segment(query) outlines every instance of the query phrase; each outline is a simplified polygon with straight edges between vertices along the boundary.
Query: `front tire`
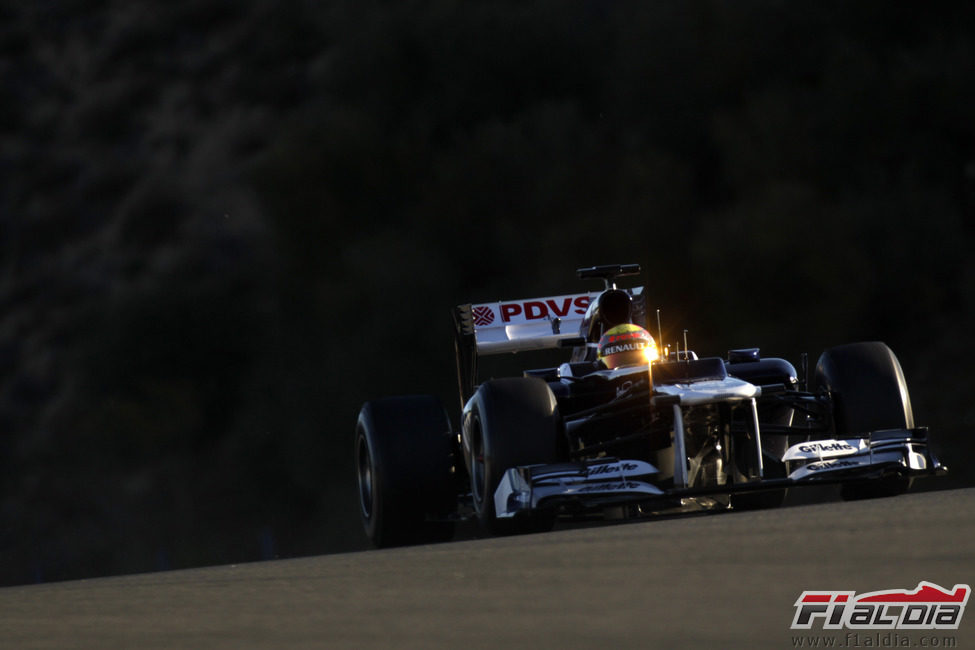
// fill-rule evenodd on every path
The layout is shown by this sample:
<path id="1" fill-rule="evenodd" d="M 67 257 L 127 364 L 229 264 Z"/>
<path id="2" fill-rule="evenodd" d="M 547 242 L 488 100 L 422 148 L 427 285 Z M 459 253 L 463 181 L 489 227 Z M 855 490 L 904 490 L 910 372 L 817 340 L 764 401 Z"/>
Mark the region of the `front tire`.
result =
<path id="1" fill-rule="evenodd" d="M 441 401 L 432 395 L 389 398 L 367 402 L 360 411 L 355 432 L 355 460 L 360 514 L 365 533 L 376 547 L 385 547 L 446 541 L 453 537 L 455 525 L 448 517 L 456 509 L 456 492 L 453 488 L 452 434 L 450 424 Z"/>
<path id="2" fill-rule="evenodd" d="M 466 414 L 466 446 L 474 507 L 478 520 L 483 528 L 493 534 L 513 534 L 551 530 L 554 525 L 555 512 L 535 512 L 510 518 L 499 519 L 496 515 L 494 495 L 505 472 L 511 467 L 558 462 L 558 442 L 561 424 L 555 396 L 544 381 L 536 378 L 505 378 L 485 382 L 477 391 Z"/>
<path id="3" fill-rule="evenodd" d="M 861 342 L 827 349 L 821 356 L 816 367 L 814 380 L 816 388 L 828 390 L 832 396 L 834 426 L 837 437 L 848 435 L 860 435 L 884 429 L 914 428 L 914 417 L 906 381 L 898 359 L 890 348 L 882 342 Z M 900 495 L 909 488 L 911 482 L 908 477 L 897 475 L 870 481 L 844 483 L 841 489 L 842 499 L 853 500 Z"/>

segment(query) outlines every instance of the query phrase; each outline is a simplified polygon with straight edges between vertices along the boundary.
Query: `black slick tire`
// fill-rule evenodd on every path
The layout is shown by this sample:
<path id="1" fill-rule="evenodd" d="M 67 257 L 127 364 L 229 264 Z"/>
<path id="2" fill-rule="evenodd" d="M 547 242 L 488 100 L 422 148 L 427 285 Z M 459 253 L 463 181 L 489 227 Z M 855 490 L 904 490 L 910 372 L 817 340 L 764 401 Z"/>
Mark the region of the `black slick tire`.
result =
<path id="1" fill-rule="evenodd" d="M 906 381 L 900 363 L 890 348 L 882 342 L 860 342 L 827 349 L 821 356 L 815 370 L 814 383 L 817 388 L 828 390 L 832 396 L 834 425 L 837 436 L 858 435 L 885 429 L 911 428 L 915 426 L 913 412 Z M 848 500 L 893 496 L 904 492 L 910 487 L 910 479 L 904 476 L 897 475 L 870 481 L 845 483 L 841 489 L 841 496 Z"/>
<path id="2" fill-rule="evenodd" d="M 434 396 L 410 396 L 389 398 L 367 402 L 360 411 L 355 432 L 355 464 L 360 515 L 366 534 L 377 548 L 445 541 L 453 537 L 455 525 L 449 518 L 456 508 L 456 492 L 453 481 L 452 434 L 449 421 L 441 401 Z"/>
<path id="3" fill-rule="evenodd" d="M 468 413 L 467 430 L 469 446 L 469 470 L 475 512 L 482 527 L 494 535 L 550 531 L 555 521 L 555 511 L 527 513 L 510 518 L 497 518 L 494 500 L 494 494 L 505 472 L 512 467 L 557 462 L 561 423 L 555 396 L 544 381 L 536 378 L 502 378 L 483 383 L 474 396 Z"/>

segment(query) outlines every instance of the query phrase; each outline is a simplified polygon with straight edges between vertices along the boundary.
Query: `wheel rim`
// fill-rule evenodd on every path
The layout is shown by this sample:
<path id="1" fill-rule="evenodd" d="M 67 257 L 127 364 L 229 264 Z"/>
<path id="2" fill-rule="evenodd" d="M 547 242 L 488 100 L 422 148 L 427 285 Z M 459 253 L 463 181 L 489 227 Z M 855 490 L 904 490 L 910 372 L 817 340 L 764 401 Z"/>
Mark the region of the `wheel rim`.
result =
<path id="1" fill-rule="evenodd" d="M 372 460 L 369 451 L 368 444 L 364 436 L 360 435 L 356 449 L 357 463 L 357 475 L 359 490 L 360 506 L 363 517 L 368 520 L 372 517 L 373 495 L 374 489 Z"/>

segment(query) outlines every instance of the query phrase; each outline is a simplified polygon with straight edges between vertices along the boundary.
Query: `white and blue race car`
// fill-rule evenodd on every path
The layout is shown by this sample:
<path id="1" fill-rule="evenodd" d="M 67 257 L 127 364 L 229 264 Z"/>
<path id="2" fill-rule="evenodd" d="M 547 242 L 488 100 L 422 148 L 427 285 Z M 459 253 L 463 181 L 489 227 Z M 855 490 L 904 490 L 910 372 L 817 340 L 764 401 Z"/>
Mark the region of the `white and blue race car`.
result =
<path id="1" fill-rule="evenodd" d="M 355 434 L 355 456 L 361 517 L 368 536 L 377 547 L 449 540 L 458 521 L 475 517 L 486 531 L 497 534 L 549 530 L 558 518 L 604 514 L 627 517 L 687 506 L 735 509 L 780 506 L 788 488 L 837 482 L 847 500 L 898 494 L 908 489 L 914 476 L 946 473 L 929 448 L 927 428 L 915 426 L 907 385 L 896 355 L 882 342 L 861 342 L 830 348 L 822 353 L 809 381 L 805 354 L 798 372 L 788 360 L 761 357 L 758 349 L 733 350 L 724 358 L 700 358 L 679 341 L 640 364 L 608 368 L 597 358 L 596 347 L 604 333 L 624 323 L 648 327 L 643 288 L 617 289 L 617 278 L 640 274 L 639 265 L 613 265 L 579 269 L 579 278 L 603 280 L 602 291 L 514 301 L 462 305 L 454 309 L 461 414 L 459 431 L 453 426 L 441 399 L 433 396 L 394 397 L 367 402 L 360 411 Z M 555 367 L 525 370 L 522 375 L 479 381 L 478 360 L 490 355 L 559 348 L 566 350 L 566 361 Z"/>

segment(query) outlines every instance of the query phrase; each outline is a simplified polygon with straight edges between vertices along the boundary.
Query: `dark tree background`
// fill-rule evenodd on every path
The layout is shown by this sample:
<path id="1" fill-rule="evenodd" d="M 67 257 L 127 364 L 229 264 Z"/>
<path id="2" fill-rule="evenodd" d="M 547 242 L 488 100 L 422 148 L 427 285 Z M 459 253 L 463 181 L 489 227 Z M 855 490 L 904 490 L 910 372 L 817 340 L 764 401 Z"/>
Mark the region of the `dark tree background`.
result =
<path id="1" fill-rule="evenodd" d="M 67 0 L 2 4 L 0 13 L 0 583 L 8 584 L 349 550 L 363 546 L 352 490 L 351 432 L 362 401 L 391 393 L 433 392 L 455 406 L 450 305 L 584 290 L 572 271 L 583 265 L 639 261 L 654 306 L 704 354 L 753 345 L 787 359 L 853 340 L 886 340 L 898 353 L 910 381 L 918 420 L 931 426 L 957 486 L 975 481 L 965 460 L 975 453 L 972 391 L 975 215 L 975 9 L 968 3 L 723 1 L 328 2 Z"/>

